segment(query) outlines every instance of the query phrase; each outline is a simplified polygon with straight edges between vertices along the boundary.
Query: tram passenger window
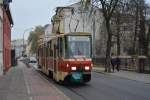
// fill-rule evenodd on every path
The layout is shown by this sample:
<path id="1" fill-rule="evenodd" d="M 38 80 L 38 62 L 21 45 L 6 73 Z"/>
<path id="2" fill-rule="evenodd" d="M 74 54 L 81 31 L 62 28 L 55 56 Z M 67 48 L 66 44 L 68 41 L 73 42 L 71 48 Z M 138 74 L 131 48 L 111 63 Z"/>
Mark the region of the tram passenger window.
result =
<path id="1" fill-rule="evenodd" d="M 48 57 L 48 51 L 49 53 L 48 48 L 48 46 L 46 49 L 46 57 Z"/>
<path id="2" fill-rule="evenodd" d="M 43 46 L 43 52 L 42 56 L 44 57 L 45 53 L 45 48 Z"/>
<path id="3" fill-rule="evenodd" d="M 50 58 L 50 48 L 48 48 L 48 55 Z"/>
<path id="4" fill-rule="evenodd" d="M 60 38 L 59 43 L 59 49 L 60 55 L 62 58 L 63 54 L 63 40 L 64 39 Z"/>
<path id="5" fill-rule="evenodd" d="M 49 57 L 49 41 L 47 44 L 47 57 Z"/>
<path id="6" fill-rule="evenodd" d="M 38 55 L 40 58 L 40 47 L 38 51 Z"/>
<path id="7" fill-rule="evenodd" d="M 41 49 L 41 57 L 43 57 L 43 46 Z"/>
<path id="8" fill-rule="evenodd" d="M 54 50 L 50 49 L 50 54 L 51 58 L 53 55 L 53 51 Z"/>
<path id="9" fill-rule="evenodd" d="M 41 57 L 41 47 L 39 50 L 39 57 Z"/>
<path id="10" fill-rule="evenodd" d="M 46 47 L 44 47 L 44 51 L 43 54 L 44 52 L 44 57 L 46 57 Z"/>
<path id="11" fill-rule="evenodd" d="M 69 57 L 68 48 L 67 42 L 67 38 L 66 36 L 64 41 L 65 49 L 65 57 L 68 58 Z"/>
<path id="12" fill-rule="evenodd" d="M 42 52 L 40 47 L 39 52 L 39 57 L 41 57 L 41 52 Z"/>
<path id="13" fill-rule="evenodd" d="M 41 57 L 43 57 L 43 46 L 41 49 Z"/>
<path id="14" fill-rule="evenodd" d="M 43 47 L 43 57 L 45 57 L 45 47 Z"/>
<path id="15" fill-rule="evenodd" d="M 45 54 L 44 52 L 45 56 L 43 57 L 47 57 L 47 48 L 45 46 Z"/>
<path id="16" fill-rule="evenodd" d="M 49 48 L 49 58 L 51 55 L 51 43 L 50 41 Z"/>
<path id="17" fill-rule="evenodd" d="M 49 47 L 49 56 L 52 57 L 53 56 L 52 47 L 52 42 L 50 40 Z"/>

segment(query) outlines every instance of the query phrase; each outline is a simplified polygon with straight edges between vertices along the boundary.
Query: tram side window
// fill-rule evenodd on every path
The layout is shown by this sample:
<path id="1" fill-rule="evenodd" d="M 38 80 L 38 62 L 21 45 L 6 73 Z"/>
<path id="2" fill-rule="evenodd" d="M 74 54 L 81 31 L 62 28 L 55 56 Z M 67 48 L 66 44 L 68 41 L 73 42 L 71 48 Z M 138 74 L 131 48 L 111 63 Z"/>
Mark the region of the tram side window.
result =
<path id="1" fill-rule="evenodd" d="M 45 53 L 44 57 L 47 57 L 47 47 L 45 45 L 44 55 Z"/>
<path id="2" fill-rule="evenodd" d="M 48 42 L 48 57 L 51 57 L 51 42 L 52 41 Z"/>
<path id="3" fill-rule="evenodd" d="M 52 57 L 53 56 L 52 47 L 52 42 L 50 40 L 49 45 L 49 56 Z"/>
<path id="4" fill-rule="evenodd" d="M 49 45 L 50 45 L 48 41 L 47 50 L 47 56 L 50 57 L 50 49 Z"/>
<path id="5" fill-rule="evenodd" d="M 42 51 L 42 48 L 40 48 L 39 51 L 39 57 L 42 57 L 42 53 L 41 55 Z"/>
<path id="6" fill-rule="evenodd" d="M 41 49 L 40 47 L 38 50 L 38 55 L 40 58 L 40 53 Z"/>
<path id="7" fill-rule="evenodd" d="M 42 48 L 40 48 L 40 57 L 42 57 Z"/>
<path id="8" fill-rule="evenodd" d="M 59 43 L 58 41 L 59 45 L 59 56 L 62 57 L 63 55 L 63 39 L 61 38 L 59 38 Z"/>
<path id="9" fill-rule="evenodd" d="M 48 57 L 48 47 L 46 47 L 46 57 Z"/>
<path id="10" fill-rule="evenodd" d="M 68 53 L 69 55 L 68 51 L 67 38 L 66 36 L 65 38 L 64 42 L 65 40 L 64 46 L 65 44 L 65 57 L 68 58 L 69 57 Z"/>
<path id="11" fill-rule="evenodd" d="M 39 48 L 38 56 L 41 57 L 41 48 Z"/>
<path id="12" fill-rule="evenodd" d="M 42 57 L 44 57 L 44 47 L 42 47 Z"/>
<path id="13" fill-rule="evenodd" d="M 42 51 L 43 55 L 42 53 L 43 57 L 45 57 L 45 45 L 43 48 L 43 53 Z"/>
<path id="14" fill-rule="evenodd" d="M 42 49 L 42 57 L 44 57 L 44 46 Z"/>
<path id="15" fill-rule="evenodd" d="M 53 51 L 54 50 L 50 49 L 50 54 L 51 58 L 53 55 Z"/>

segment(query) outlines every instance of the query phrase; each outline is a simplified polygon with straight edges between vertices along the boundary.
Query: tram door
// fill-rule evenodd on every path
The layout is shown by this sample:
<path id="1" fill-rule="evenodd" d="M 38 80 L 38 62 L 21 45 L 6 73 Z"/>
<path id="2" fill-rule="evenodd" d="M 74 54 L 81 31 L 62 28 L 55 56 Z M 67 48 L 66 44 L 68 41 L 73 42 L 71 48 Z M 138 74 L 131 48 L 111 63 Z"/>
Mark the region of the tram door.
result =
<path id="1" fill-rule="evenodd" d="M 55 43 L 54 48 L 54 57 L 53 55 L 54 59 L 54 71 L 56 74 L 57 68 L 57 45 Z"/>

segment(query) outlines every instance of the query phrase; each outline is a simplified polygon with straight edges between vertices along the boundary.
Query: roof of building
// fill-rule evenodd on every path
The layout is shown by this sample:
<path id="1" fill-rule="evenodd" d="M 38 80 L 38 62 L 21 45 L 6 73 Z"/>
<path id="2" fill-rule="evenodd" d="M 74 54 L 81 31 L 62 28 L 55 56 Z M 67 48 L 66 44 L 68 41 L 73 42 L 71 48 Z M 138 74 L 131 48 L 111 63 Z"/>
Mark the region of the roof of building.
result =
<path id="1" fill-rule="evenodd" d="M 9 5 L 10 2 L 6 3 L 4 3 L 4 10 L 5 10 L 9 20 L 11 25 L 13 25 L 14 24 L 11 13 Z M 8 1 L 9 0 L 7 0 L 7 1 Z"/>

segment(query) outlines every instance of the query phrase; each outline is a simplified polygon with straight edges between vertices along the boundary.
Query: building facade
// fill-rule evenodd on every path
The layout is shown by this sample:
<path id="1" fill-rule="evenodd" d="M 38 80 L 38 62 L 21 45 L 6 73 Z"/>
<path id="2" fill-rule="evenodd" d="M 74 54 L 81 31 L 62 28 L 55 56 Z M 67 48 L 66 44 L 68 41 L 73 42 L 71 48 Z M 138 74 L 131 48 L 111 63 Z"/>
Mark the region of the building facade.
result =
<path id="1" fill-rule="evenodd" d="M 13 22 L 9 6 L 9 2 L 10 4 L 11 0 L 0 0 L 0 74 L 1 76 L 4 72 L 8 71 L 8 70 L 11 66 L 11 28 L 13 24 Z"/>
<path id="2" fill-rule="evenodd" d="M 2 7 L 3 3 L 3 0 L 0 0 L 0 75 L 4 74 L 3 73 L 3 5 Z"/>
<path id="3" fill-rule="evenodd" d="M 47 24 L 44 26 L 44 30 L 45 36 L 50 36 L 52 33 L 52 25 L 51 24 Z"/>
<path id="4" fill-rule="evenodd" d="M 52 25 L 53 25 L 52 29 L 52 33 L 61 33 L 80 32 L 87 32 L 92 34 L 93 41 L 92 45 L 93 53 L 93 58 L 105 58 L 106 54 L 107 35 L 107 33 L 105 25 L 105 21 L 103 16 L 102 9 L 95 7 L 94 7 L 91 5 L 89 5 L 89 10 L 84 10 L 83 4 L 80 2 L 64 7 L 57 7 L 56 10 L 56 14 L 53 16 L 52 21 Z M 121 55 L 125 55 L 127 54 L 129 50 L 128 50 L 131 46 L 132 37 L 132 33 L 134 33 L 134 23 L 131 19 L 131 21 L 123 22 L 120 25 L 121 43 L 120 42 L 121 50 Z M 116 19 L 115 14 L 111 20 L 111 28 L 114 35 L 113 37 L 112 52 L 116 54 L 117 49 L 116 38 L 115 36 L 116 32 Z M 94 10 L 91 12 L 89 12 L 90 9 Z M 131 38 L 129 38 L 130 36 Z"/>
<path id="5" fill-rule="evenodd" d="M 15 50 L 15 55 L 18 58 L 22 56 L 24 50 L 24 47 L 27 47 L 27 41 L 22 39 L 16 39 L 16 40 L 13 40 L 11 41 L 11 48 Z M 23 41 L 25 42 L 23 43 Z M 23 44 L 25 44 L 23 45 Z"/>
<path id="6" fill-rule="evenodd" d="M 98 54 L 96 48 L 97 43 L 95 42 L 101 39 L 101 37 L 99 33 L 103 31 L 103 28 L 100 28 L 100 26 L 103 27 L 102 25 L 103 21 L 103 16 L 101 12 L 98 8 L 94 8 L 94 12 L 91 14 L 89 14 L 89 12 L 84 10 L 83 6 L 81 2 L 79 2 L 74 4 L 73 4 L 69 6 L 63 7 L 57 7 L 56 10 L 56 14 L 53 16 L 52 21 L 53 28 L 52 29 L 52 33 L 58 33 L 56 32 L 62 33 L 79 32 L 87 32 L 92 34 L 93 46 L 92 44 L 93 52 L 93 56 L 104 56 Z M 103 38 L 102 39 L 103 41 Z"/>

